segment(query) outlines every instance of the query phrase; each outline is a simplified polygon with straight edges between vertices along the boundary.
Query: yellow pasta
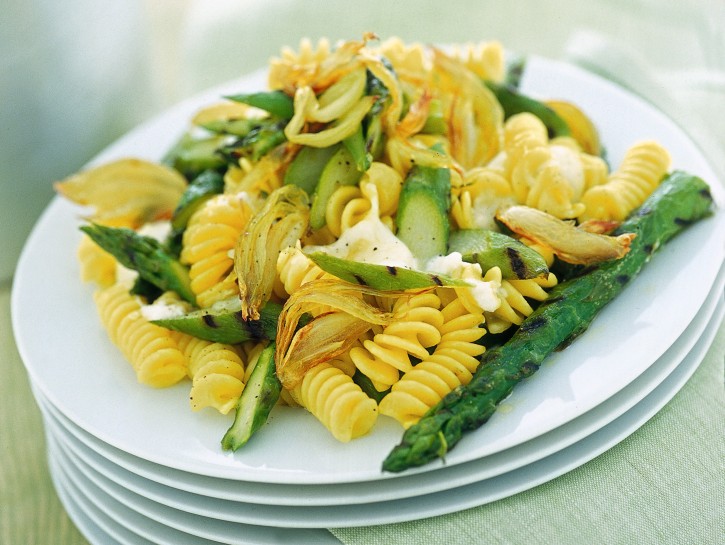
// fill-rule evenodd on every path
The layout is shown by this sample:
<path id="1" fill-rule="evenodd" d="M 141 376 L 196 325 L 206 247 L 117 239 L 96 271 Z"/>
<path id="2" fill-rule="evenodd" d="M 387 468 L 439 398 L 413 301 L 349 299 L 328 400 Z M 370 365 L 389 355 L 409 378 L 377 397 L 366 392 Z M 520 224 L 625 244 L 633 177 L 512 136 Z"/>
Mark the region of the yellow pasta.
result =
<path id="1" fill-rule="evenodd" d="M 470 313 L 460 299 L 456 298 L 442 309 L 444 322 L 440 327 L 441 338 L 433 353 L 425 358 L 405 373 L 401 379 L 392 385 L 391 391 L 381 401 L 379 407 L 380 413 L 395 418 L 406 428 L 417 422 L 422 415 L 456 387 L 469 383 L 480 362 L 479 357 L 486 349 L 476 342 L 487 332 L 480 326 L 484 320 L 483 314 Z"/>
<path id="2" fill-rule="evenodd" d="M 222 414 L 226 414 L 235 407 L 244 387 L 245 368 L 239 350 L 233 346 L 204 340 L 182 333 L 172 332 L 179 348 L 187 360 L 188 375 L 192 382 L 192 386 L 189 397 L 192 410 L 197 411 L 205 407 L 211 407 L 217 410 Z"/>
<path id="3" fill-rule="evenodd" d="M 583 196 L 582 201 L 586 207 L 586 212 L 581 216 L 583 220 L 596 219 L 622 221 L 652 193 L 664 177 L 670 167 L 670 156 L 666 149 L 654 141 L 643 141 L 635 144 L 626 153 L 619 168 L 610 175 L 607 183 L 590 188 Z"/>
<path id="4" fill-rule="evenodd" d="M 277 261 L 277 281 L 274 288 L 277 295 L 283 298 L 287 297 L 296 291 L 303 285 L 314 280 L 330 277 L 332 276 L 326 273 L 304 254 L 299 246 L 287 248 L 281 251 Z"/>
<path id="5" fill-rule="evenodd" d="M 492 333 L 500 333 L 515 325 L 520 325 L 526 317 L 533 313 L 533 308 L 527 299 L 531 299 L 539 302 L 544 300 L 549 296 L 545 289 L 553 287 L 559 282 L 553 273 L 549 273 L 546 277 L 529 279 L 513 280 L 503 280 L 498 266 L 488 270 L 484 276 L 484 280 L 500 283 L 502 292 L 501 305 L 495 310 L 484 313 L 488 330 Z"/>
<path id="6" fill-rule="evenodd" d="M 77 257 L 79 262 L 81 278 L 84 282 L 92 282 L 101 287 L 108 287 L 116 281 L 116 272 L 118 264 L 115 258 L 110 254 L 101 248 L 87 235 L 83 235 L 79 244 L 77 251 Z"/>
<path id="7" fill-rule="evenodd" d="M 346 230 L 353 226 L 363 219 L 372 208 L 376 209 L 380 218 L 386 226 L 393 230 L 395 226 L 393 216 L 396 212 L 403 181 L 402 176 L 392 168 L 380 162 L 374 162 L 365 173 L 357 186 L 342 186 L 337 189 L 330 198 L 326 207 L 326 225 L 333 236 L 338 237 Z"/>
<path id="8" fill-rule="evenodd" d="M 327 363 L 323 363 L 316 366 L 306 373 L 301 384 L 296 387 L 293 394 L 300 404 L 306 408 L 329 430 L 336 439 L 342 442 L 346 442 L 369 432 L 377 420 L 378 411 L 376 402 L 365 394 L 357 384 L 346 374 L 342 370 Z"/>
<path id="9" fill-rule="evenodd" d="M 212 198 L 192 215 L 183 237 L 183 245 L 180 258 L 183 263 L 190 265 L 191 290 L 196 294 L 199 307 L 208 307 L 218 301 L 224 300 L 238 294 L 236 279 L 233 273 L 233 260 L 229 251 L 233 250 L 242 231 L 251 216 L 251 210 L 243 194 L 230 195 L 222 194 Z"/>
<path id="10" fill-rule="evenodd" d="M 503 162 L 505 175 L 509 178 L 515 196 L 518 202 L 543 211 L 562 219 L 580 217 L 586 207 L 581 201 L 585 192 L 590 188 L 604 183 L 608 174 L 608 167 L 602 158 L 583 153 L 577 141 L 569 137 L 559 137 L 549 141 L 545 125 L 539 118 L 529 113 L 521 113 L 510 117 L 505 126 L 505 156 Z"/>
<path id="11" fill-rule="evenodd" d="M 186 359 L 178 347 L 170 330 L 153 324 L 144 318 L 141 311 L 142 304 L 139 298 L 130 294 L 130 283 L 120 282 L 98 291 L 94 295 L 100 318 L 111 340 L 119 349 L 135 370 L 139 382 L 154 387 L 165 387 L 177 383 L 187 375 Z"/>
<path id="12" fill-rule="evenodd" d="M 498 170 L 486 167 L 477 167 L 466 172 L 461 186 L 453 195 L 450 215 L 459 229 L 472 229 L 476 228 L 495 229 L 494 216 L 498 209 L 503 208 L 515 203 L 513 191 L 509 182 Z"/>
<path id="13" fill-rule="evenodd" d="M 531 150 L 541 148 L 548 144 L 548 135 L 546 127 L 540 119 L 532 114 L 525 112 L 511 116 L 504 124 L 504 150 L 505 154 L 504 165 L 506 177 L 511 179 L 514 168 L 521 165 L 525 155 Z M 526 196 L 526 187 L 513 188 L 520 203 L 524 201 Z"/>
<path id="14" fill-rule="evenodd" d="M 348 353 L 358 370 L 368 377 L 379 391 L 383 391 L 399 380 L 400 373 L 412 369 L 411 356 L 421 359 L 428 355 L 427 348 L 436 345 L 440 340 L 440 327 L 443 323 L 443 316 L 440 311 L 440 299 L 433 293 L 424 293 L 398 299 L 393 306 L 392 311 L 394 315 L 393 321 L 380 332 L 374 335 L 373 339 L 365 339 L 361 346 L 353 347 Z"/>
<path id="15" fill-rule="evenodd" d="M 328 201 L 325 212 L 326 224 L 329 230 L 335 237 L 339 237 L 343 232 L 357 223 L 365 217 L 370 210 L 372 205 L 369 200 L 364 197 L 359 186 L 341 186 L 335 190 Z"/>

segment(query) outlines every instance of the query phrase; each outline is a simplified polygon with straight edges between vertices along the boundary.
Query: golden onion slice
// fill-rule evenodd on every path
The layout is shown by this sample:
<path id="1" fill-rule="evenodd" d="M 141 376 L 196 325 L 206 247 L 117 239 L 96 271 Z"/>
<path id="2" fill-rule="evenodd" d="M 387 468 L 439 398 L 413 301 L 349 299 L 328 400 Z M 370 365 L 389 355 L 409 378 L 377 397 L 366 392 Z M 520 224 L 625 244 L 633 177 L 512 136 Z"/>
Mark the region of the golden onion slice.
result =
<path id="1" fill-rule="evenodd" d="M 264 207 L 252 218 L 238 240 L 234 255 L 234 268 L 239 287 L 242 304 L 242 315 L 244 319 L 259 319 L 259 310 L 269 299 L 272 293 L 276 272 L 276 265 L 279 254 L 283 249 L 294 245 L 303 235 L 307 229 L 309 220 L 309 200 L 306 192 L 297 186 L 287 185 L 272 192 L 265 203 Z"/>
<path id="2" fill-rule="evenodd" d="M 64 197 L 80 205 L 93 207 L 95 211 L 88 219 L 93 222 L 107 225 L 137 228 L 145 223 L 170 217 L 187 186 L 186 180 L 180 173 L 166 166 L 135 158 L 124 158 L 80 172 L 54 184 L 55 190 Z"/>
<path id="3" fill-rule="evenodd" d="M 378 301 L 391 298 L 408 297 L 416 294 L 432 291 L 434 287 L 412 290 L 385 291 L 332 279 L 323 278 L 306 283 L 291 295 L 285 304 L 278 320 L 275 358 L 278 376 L 285 388 L 293 388 L 312 367 L 330 360 L 345 352 L 367 331 L 374 325 L 387 326 L 392 320 L 394 315 L 366 302 L 366 296 Z M 319 315 L 303 327 L 298 329 L 299 322 L 309 309 L 318 310 L 321 306 L 329 311 Z"/>
<path id="4" fill-rule="evenodd" d="M 332 312 L 318 316 L 295 333 L 285 354 L 277 357 L 277 375 L 284 388 L 290 390 L 299 384 L 307 371 L 319 364 L 324 363 L 346 352 L 358 338 L 371 328 L 371 324 L 360 319 L 343 312 Z"/>
<path id="5" fill-rule="evenodd" d="M 605 235 L 580 229 L 572 222 L 564 221 L 542 211 L 525 206 L 513 206 L 497 214 L 496 218 L 504 224 L 515 233 L 547 248 L 551 249 L 557 257 L 571 264 L 589 265 L 613 259 L 619 259 L 628 253 L 631 242 L 636 235 L 632 233 L 627 233 L 616 236 Z"/>
<path id="6" fill-rule="evenodd" d="M 323 363 L 343 353 L 364 333 L 373 325 L 387 325 L 393 316 L 362 300 L 365 295 L 373 296 L 384 294 L 378 290 L 346 283 L 336 279 L 319 279 L 304 284 L 288 298 L 279 317 L 276 338 L 276 352 L 277 372 L 281 382 L 287 388 L 293 388 L 302 378 L 307 371 L 318 364 Z M 329 311 L 317 316 L 303 327 L 298 329 L 299 322 L 309 309 L 327 308 Z M 392 292 L 391 296 L 401 295 L 403 292 Z"/>

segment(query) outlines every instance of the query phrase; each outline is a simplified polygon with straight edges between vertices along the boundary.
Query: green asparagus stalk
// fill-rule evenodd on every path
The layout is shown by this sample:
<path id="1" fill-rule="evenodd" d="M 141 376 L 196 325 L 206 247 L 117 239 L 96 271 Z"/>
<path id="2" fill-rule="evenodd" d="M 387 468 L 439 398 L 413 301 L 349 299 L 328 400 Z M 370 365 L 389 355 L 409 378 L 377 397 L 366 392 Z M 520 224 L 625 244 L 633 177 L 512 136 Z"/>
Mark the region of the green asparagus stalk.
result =
<path id="1" fill-rule="evenodd" d="M 246 94 L 240 94 L 228 96 L 225 98 L 267 111 L 272 115 L 281 119 L 290 119 L 294 114 L 294 103 L 293 98 L 282 91 L 278 91 L 261 92 Z"/>
<path id="2" fill-rule="evenodd" d="M 438 255 L 446 255 L 450 230 L 448 211 L 450 204 L 450 170 L 446 168 L 436 168 L 416 166 L 408 174 L 402 186 L 396 219 L 398 227 L 397 237 L 406 244 L 416 258 L 426 260 Z"/>
<path id="3" fill-rule="evenodd" d="M 166 328 L 188 334 L 198 338 L 214 342 L 229 344 L 237 344 L 252 340 L 275 339 L 278 318 L 282 308 L 278 303 L 268 302 L 260 310 L 260 320 L 246 320 L 242 318 L 240 298 L 236 297 L 223 303 L 218 303 L 211 308 L 195 310 L 183 315 L 153 320 L 155 324 Z"/>
<path id="4" fill-rule="evenodd" d="M 233 424 L 224 435 L 221 442 L 224 450 L 236 451 L 248 442 L 252 436 L 267 420 L 271 411 L 279 399 L 282 387 L 280 382 L 276 375 L 274 355 L 275 351 L 275 344 L 271 343 L 261 353 L 239 400 Z"/>
<path id="5" fill-rule="evenodd" d="M 423 465 L 444 454 L 456 445 L 464 434 L 481 426 L 491 417 L 499 403 L 509 395 L 517 384 L 537 371 L 543 360 L 552 352 L 566 347 L 589 326 L 599 311 L 619 294 L 638 273 L 659 247 L 692 223 L 710 214 L 712 199 L 708 186 L 697 177 L 678 171 L 668 176 L 650 198 L 620 227 L 619 232 L 633 232 L 637 235 L 628 254 L 619 260 L 605 262 L 580 276 L 562 283 L 552 290 L 548 299 L 527 318 L 508 342 L 485 353 L 480 366 L 469 385 L 455 389 L 404 434 L 400 444 L 393 449 L 383 463 L 384 471 L 399 472 L 411 467 Z"/>
<path id="6" fill-rule="evenodd" d="M 377 99 L 366 116 L 364 123 L 365 128 L 364 132 L 366 152 L 375 160 L 379 159 L 383 152 L 385 136 L 382 124 L 382 115 L 386 107 L 390 101 L 389 91 L 378 78 L 368 71 L 367 76 L 366 94 L 370 96 L 376 96 Z"/>
<path id="7" fill-rule="evenodd" d="M 231 162 L 235 163 L 241 158 L 248 158 L 255 162 L 268 153 L 277 146 L 285 142 L 286 138 L 284 132 L 286 121 L 265 120 L 265 121 L 238 140 L 230 144 L 219 149 L 219 153 Z"/>
<path id="8" fill-rule="evenodd" d="M 478 263 L 485 272 L 495 266 L 499 267 L 504 279 L 525 279 L 534 278 L 549 273 L 547 265 L 543 257 L 539 253 L 517 240 L 505 234 L 496 231 L 481 229 L 461 229 L 451 233 L 448 245 L 448 251 L 461 253 L 463 260 L 472 263 Z"/>
<path id="9" fill-rule="evenodd" d="M 224 188 L 224 180 L 222 175 L 218 172 L 214 170 L 205 170 L 191 181 L 181 197 L 177 206 L 172 215 L 171 225 L 174 230 L 181 231 L 185 228 L 192 215 L 209 199 L 213 196 L 222 192 Z"/>
<path id="10" fill-rule="evenodd" d="M 141 235 L 128 228 L 116 228 L 93 224 L 80 227 L 97 244 L 112 255 L 125 267 L 137 271 L 140 277 L 156 286 L 163 291 L 170 290 L 177 292 L 182 298 L 195 304 L 195 296 L 190 287 L 190 280 L 187 268 L 167 252 L 163 245 L 153 238 Z"/>
<path id="11" fill-rule="evenodd" d="M 217 151 L 229 142 L 228 135 L 216 135 L 200 138 L 196 138 L 186 132 L 179 140 L 167 153 L 162 160 L 162 163 L 177 170 L 190 181 L 206 170 L 222 170 L 226 164 L 226 159 Z"/>

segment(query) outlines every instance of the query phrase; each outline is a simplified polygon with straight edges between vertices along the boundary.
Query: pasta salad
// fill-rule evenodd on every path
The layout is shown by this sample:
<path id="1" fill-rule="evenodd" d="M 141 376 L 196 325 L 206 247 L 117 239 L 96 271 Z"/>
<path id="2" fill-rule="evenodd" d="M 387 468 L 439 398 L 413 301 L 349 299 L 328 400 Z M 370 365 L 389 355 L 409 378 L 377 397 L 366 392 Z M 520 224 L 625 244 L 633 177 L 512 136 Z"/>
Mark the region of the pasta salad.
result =
<path id="1" fill-rule="evenodd" d="M 83 280 L 97 284 L 94 297 L 102 324 L 143 384 L 158 388 L 189 381 L 191 409 L 237 414 L 221 445 L 228 450 L 240 449 L 266 421 L 276 403 L 306 410 L 340 442 L 370 433 L 379 417 L 396 419 L 404 430 L 415 426 L 450 394 L 470 384 L 491 349 L 504 345 L 564 280 L 603 264 L 625 259 L 639 234 L 616 229 L 655 192 L 671 172 L 670 153 L 655 140 L 633 142 L 619 165 L 609 165 L 594 122 L 573 102 L 524 96 L 517 87 L 526 59 L 509 59 L 496 40 L 444 49 L 370 35 L 340 43 L 303 41 L 296 50 L 285 48 L 269 65 L 267 90 L 224 97 L 197 112 L 177 144 L 158 162 L 126 157 L 76 174 L 55 184 L 56 190 L 70 200 L 92 208 L 77 255 Z"/>

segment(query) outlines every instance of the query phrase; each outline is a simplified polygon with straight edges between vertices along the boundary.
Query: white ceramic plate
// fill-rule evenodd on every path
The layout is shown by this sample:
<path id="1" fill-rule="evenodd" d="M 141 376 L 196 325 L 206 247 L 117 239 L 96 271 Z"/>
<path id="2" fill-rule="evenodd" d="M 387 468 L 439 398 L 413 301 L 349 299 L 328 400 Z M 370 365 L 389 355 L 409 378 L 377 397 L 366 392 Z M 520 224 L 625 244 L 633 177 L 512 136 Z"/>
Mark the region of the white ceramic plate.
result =
<path id="1" fill-rule="evenodd" d="M 121 486 L 162 504 L 209 517 L 235 521 L 238 514 L 237 502 L 308 507 L 315 506 L 356 504 L 394 500 L 447 490 L 500 475 L 544 458 L 580 440 L 609 423 L 632 407 L 652 391 L 675 369 L 694 346 L 706 328 L 711 328 L 719 322 L 718 313 L 722 313 L 722 285 L 725 280 L 724 270 L 702 308 L 683 334 L 666 353 L 639 377 L 616 395 L 574 420 L 528 442 L 484 458 L 431 472 L 393 480 L 318 486 L 312 485 L 285 485 L 258 483 L 246 483 L 240 487 L 239 481 L 211 478 L 164 467 L 130 455 L 103 442 L 79 428 L 61 414 L 35 389 L 35 395 L 44 412 L 47 423 L 53 425 L 57 436 L 75 456 Z"/>
<path id="2" fill-rule="evenodd" d="M 48 448 L 51 472 L 64 505 L 70 504 L 70 510 L 75 516 L 82 515 L 92 521 L 96 521 L 94 531 L 101 530 L 124 545 L 209 545 L 221 542 L 230 545 L 272 545 L 285 544 L 306 545 L 339 545 L 339 541 L 324 529 L 310 528 L 279 528 L 227 523 L 167 508 L 136 496 L 122 488 L 108 486 L 111 482 L 70 456 L 51 433 Z M 109 539 L 94 541 L 88 536 L 89 540 L 100 545 L 109 545 Z M 78 526 L 85 536 L 85 526 Z"/>
<path id="3" fill-rule="evenodd" d="M 245 523 L 212 519 L 172 508 L 150 500 L 117 484 L 74 455 L 72 449 L 59 448 L 51 454 L 64 465 L 66 475 L 89 495 L 95 495 L 98 505 L 111 506 L 114 517 L 121 516 L 120 521 L 130 529 L 141 523 L 147 528 L 152 520 L 160 526 L 153 539 L 158 539 L 163 527 L 168 527 L 170 532 L 187 532 L 196 536 L 228 543 L 247 543 L 245 533 L 250 523 L 280 527 L 309 528 L 359 526 L 401 522 L 441 515 L 484 504 L 528 489 L 548 481 L 587 462 L 622 440 L 641 426 L 667 403 L 679 390 L 696 370 L 712 341 L 725 312 L 725 305 L 721 299 L 711 325 L 690 352 L 667 378 L 652 392 L 640 402 L 620 417 L 588 437 L 553 455 L 517 470 L 496 477 L 446 491 L 400 500 L 359 505 L 314 507 L 257 506 L 237 503 L 235 508 L 239 518 L 245 519 Z M 123 513 L 119 512 L 118 506 L 124 506 Z M 64 442 L 59 437 L 58 446 Z"/>
<path id="4" fill-rule="evenodd" d="M 232 420 L 212 413 L 192 413 L 187 406 L 188 384 L 156 391 L 138 385 L 131 369 L 108 340 L 99 323 L 91 297 L 91 287 L 81 284 L 74 253 L 79 239 L 77 208 L 57 198 L 47 209 L 28 240 L 15 275 L 12 304 L 13 321 L 17 344 L 32 380 L 53 405 L 84 430 L 119 449 L 158 464 L 202 475 L 256 482 L 296 484 L 346 483 L 397 478 L 401 475 L 381 473 L 381 462 L 400 438 L 402 430 L 393 420 L 383 417 L 372 434 L 347 444 L 338 443 L 309 415 L 297 409 L 283 408 L 273 411 L 268 425 L 242 450 L 233 455 L 220 450 L 219 441 Z M 623 389 L 646 370 L 679 337 L 701 307 L 724 259 L 725 215 L 721 212 L 695 225 L 664 247 L 626 291 L 603 311 L 589 330 L 566 350 L 549 358 L 538 373 L 520 385 L 486 426 L 466 438 L 447 457 L 447 466 L 461 464 L 519 445 L 575 419 Z M 522 85 L 526 93 L 569 99 L 581 105 L 598 125 L 612 164 L 617 165 L 626 148 L 639 138 L 656 138 L 672 152 L 674 166 L 699 175 L 713 184 L 713 192 L 722 203 L 722 190 L 706 160 L 685 133 L 660 112 L 612 84 L 572 66 L 534 57 L 530 59 Z M 136 130 L 102 155 L 102 160 L 127 155 L 159 158 L 181 131 L 193 110 L 226 92 L 260 89 L 258 75 L 185 103 Z M 422 473 L 444 467 L 439 461 L 407 473 Z"/>
<path id="5" fill-rule="evenodd" d="M 60 500 L 69 516 L 78 529 L 92 545 L 146 545 L 152 543 L 120 525 L 100 509 L 100 506 L 96 506 L 89 502 L 77 489 L 76 485 L 68 479 L 59 467 L 54 453 L 55 445 L 52 435 L 48 435 L 49 469 L 54 486 Z"/>

